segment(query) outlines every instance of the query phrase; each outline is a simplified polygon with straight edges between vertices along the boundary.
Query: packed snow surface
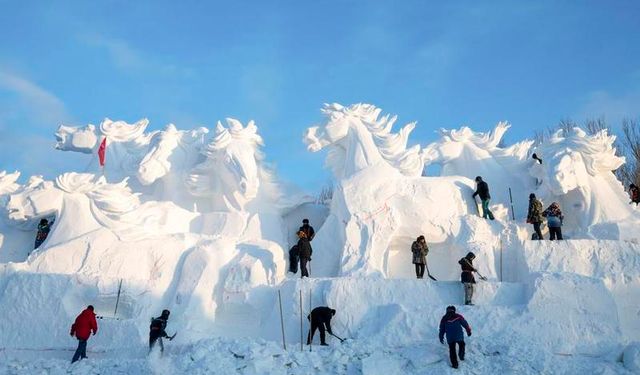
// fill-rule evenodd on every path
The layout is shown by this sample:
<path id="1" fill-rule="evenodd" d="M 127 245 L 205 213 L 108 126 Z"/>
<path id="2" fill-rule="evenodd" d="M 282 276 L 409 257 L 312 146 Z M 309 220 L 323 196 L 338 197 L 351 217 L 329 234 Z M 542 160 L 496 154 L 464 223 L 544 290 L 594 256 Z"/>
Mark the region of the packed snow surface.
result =
<path id="1" fill-rule="evenodd" d="M 228 119 L 212 128 L 179 129 L 171 123 L 162 130 L 148 132 L 146 118 L 133 124 L 106 119 L 98 126 L 73 127 L 61 125 L 56 133 L 57 150 L 84 153 L 90 166 L 83 172 L 66 172 L 51 182 L 35 175 L 21 182 L 19 173 L 0 172 L 0 339 L 0 373 L 246 374 L 541 373 L 586 373 L 619 374 L 640 372 L 640 248 L 637 228 L 640 216 L 611 171 L 625 162 L 613 149 L 614 138 L 605 131 L 590 135 L 579 128 L 557 133 L 539 145 L 527 139 L 505 148 L 500 144 L 510 124 L 500 122 L 491 133 L 479 133 L 467 128 L 440 131 L 440 140 L 425 146 L 408 146 L 414 122 L 394 131 L 395 116 L 381 115 L 382 110 L 366 103 L 348 107 L 330 103 L 322 109 L 327 120 L 308 129 L 303 140 L 312 152 L 327 150 L 326 166 L 334 173 L 335 186 L 330 202 L 319 202 L 278 181 L 275 171 L 265 163 L 257 124 Z M 535 193 L 545 204 L 558 201 L 565 215 L 564 241 L 530 241 L 531 229 L 525 221 L 529 193 Z M 449 367 L 447 347 L 437 341 L 439 322 L 447 305 L 455 305 L 471 324 L 473 336 L 466 338 L 468 355 L 458 371 Z M 288 252 L 304 217 L 316 228 L 309 279 L 288 273 Z M 89 340 L 89 360 L 68 364 L 77 341 L 67 333 L 76 315 L 89 304 L 95 305 L 100 331 Z M 326 305 L 338 310 L 331 325 L 344 342 L 328 336 L 329 347 L 305 346 L 310 308 Z M 165 309 L 171 309 L 168 332 L 179 332 L 162 355 L 147 352 L 148 321 Z M 478 280 L 473 306 L 464 306 L 458 260 L 471 251 L 477 255 L 474 265 L 487 280 Z M 415 279 L 410 246 L 423 233 L 429 246 L 428 273 L 438 280 Z M 484 220 L 472 195 L 478 174 L 489 184 L 495 221 Z M 56 219 L 45 242 L 33 251 L 37 224 L 43 219 Z M 106 144 L 105 165 L 101 168 L 97 154 L 101 144 Z M 424 177 L 433 165 L 440 165 L 440 176 Z M 530 158 L 534 151 L 543 160 L 542 164 Z"/>

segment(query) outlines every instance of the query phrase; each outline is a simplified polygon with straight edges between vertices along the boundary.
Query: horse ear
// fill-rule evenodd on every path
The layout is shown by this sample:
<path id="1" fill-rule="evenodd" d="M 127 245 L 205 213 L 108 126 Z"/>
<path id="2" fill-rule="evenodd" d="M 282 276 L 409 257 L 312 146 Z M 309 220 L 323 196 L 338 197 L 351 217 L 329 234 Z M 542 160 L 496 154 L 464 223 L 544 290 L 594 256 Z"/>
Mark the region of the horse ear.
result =
<path id="1" fill-rule="evenodd" d="M 215 132 L 216 135 L 218 135 L 222 133 L 226 130 L 220 121 L 218 121 L 216 125 Z"/>
<path id="2" fill-rule="evenodd" d="M 176 126 L 172 123 L 171 123 L 167 125 L 166 126 L 164 130 L 167 132 L 173 132 L 171 133 L 177 132 L 177 130 Z"/>
<path id="3" fill-rule="evenodd" d="M 249 133 L 250 134 L 256 134 L 257 132 L 257 127 L 254 120 L 250 120 L 246 127 L 245 126 L 245 131 Z"/>

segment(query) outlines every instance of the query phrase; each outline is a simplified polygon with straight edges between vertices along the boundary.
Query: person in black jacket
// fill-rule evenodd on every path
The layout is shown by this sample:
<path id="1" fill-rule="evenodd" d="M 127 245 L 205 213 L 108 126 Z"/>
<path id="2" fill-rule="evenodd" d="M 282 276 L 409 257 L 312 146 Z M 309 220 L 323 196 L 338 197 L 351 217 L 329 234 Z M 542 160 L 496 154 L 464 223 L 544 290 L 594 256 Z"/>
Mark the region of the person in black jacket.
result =
<path id="1" fill-rule="evenodd" d="M 299 256 L 298 244 L 295 245 L 290 248 L 289 253 L 289 262 L 290 260 L 289 268 L 289 272 L 296 274 L 298 270 Z"/>
<path id="2" fill-rule="evenodd" d="M 482 204 L 482 210 L 483 210 L 482 214 L 485 219 L 488 217 L 490 220 L 494 220 L 494 216 L 489 209 L 489 204 L 491 196 L 490 195 L 488 185 L 482 178 L 481 176 L 477 176 L 475 179 L 477 186 L 476 190 L 472 196 L 475 200 L 476 194 L 480 197 Z"/>
<path id="3" fill-rule="evenodd" d="M 309 225 L 309 220 L 305 218 L 302 222 L 303 224 L 299 229 L 299 231 L 304 231 L 308 240 L 312 241 L 315 235 L 315 232 L 313 227 Z"/>
<path id="4" fill-rule="evenodd" d="M 477 272 L 472 263 L 475 258 L 475 254 L 473 252 L 469 252 L 466 256 L 460 259 L 459 262 L 462 271 L 461 274 L 461 281 L 464 285 L 465 299 L 465 305 L 472 305 L 472 299 L 474 291 L 474 285 L 476 282 L 473 272 Z"/>
<path id="5" fill-rule="evenodd" d="M 167 338 L 171 341 L 173 337 L 168 336 L 165 330 L 170 313 L 170 311 L 166 309 L 162 311 L 161 316 L 156 318 L 152 319 L 150 326 L 149 341 L 149 353 L 152 350 L 156 342 L 158 342 L 160 346 L 161 354 L 164 350 L 162 338 Z"/>
<path id="6" fill-rule="evenodd" d="M 319 329 L 320 333 L 321 345 L 327 346 L 326 341 L 325 328 L 328 333 L 333 335 L 331 328 L 330 322 L 332 318 L 335 314 L 337 310 L 324 306 L 314 308 L 308 316 L 308 320 L 310 320 L 311 325 L 310 330 L 308 336 L 307 345 L 311 344 L 316 329 Z"/>
<path id="7" fill-rule="evenodd" d="M 458 347 L 458 353 L 460 360 L 464 361 L 465 357 L 465 343 L 462 328 L 466 330 L 468 336 L 471 336 L 471 328 L 462 315 L 456 313 L 456 310 L 454 306 L 448 306 L 446 309 L 446 314 L 442 317 L 439 328 L 439 339 L 442 344 L 444 344 L 445 333 L 449 348 L 449 352 L 451 364 L 453 368 L 458 368 L 458 358 L 456 354 L 456 344 Z"/>
<path id="8" fill-rule="evenodd" d="M 309 273 L 307 269 L 307 263 L 311 261 L 312 249 L 309 241 L 304 231 L 300 230 L 298 233 L 299 240 L 297 245 L 300 262 L 301 277 L 309 277 Z"/>

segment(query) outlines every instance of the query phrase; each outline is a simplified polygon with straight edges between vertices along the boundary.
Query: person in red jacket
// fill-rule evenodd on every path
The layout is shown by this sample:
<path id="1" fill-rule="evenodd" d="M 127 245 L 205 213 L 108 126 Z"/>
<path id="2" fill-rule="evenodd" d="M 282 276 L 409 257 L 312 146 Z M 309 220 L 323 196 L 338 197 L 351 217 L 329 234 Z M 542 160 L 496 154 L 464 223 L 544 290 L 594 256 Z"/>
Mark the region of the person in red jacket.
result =
<path id="1" fill-rule="evenodd" d="M 71 327 L 70 334 L 71 336 L 75 336 L 78 340 L 78 346 L 72 360 L 72 364 L 82 358 L 87 358 L 86 351 L 87 342 L 92 332 L 94 336 L 98 329 L 93 306 L 89 305 L 86 309 L 79 314 Z"/>

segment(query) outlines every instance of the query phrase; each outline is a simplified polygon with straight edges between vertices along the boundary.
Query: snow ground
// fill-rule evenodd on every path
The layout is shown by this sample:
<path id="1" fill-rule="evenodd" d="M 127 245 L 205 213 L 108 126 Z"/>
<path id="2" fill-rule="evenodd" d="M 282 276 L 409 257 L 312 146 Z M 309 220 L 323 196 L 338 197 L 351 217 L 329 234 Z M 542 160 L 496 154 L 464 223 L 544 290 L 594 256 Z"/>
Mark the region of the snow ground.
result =
<path id="1" fill-rule="evenodd" d="M 221 338 L 202 340 L 194 344 L 181 346 L 167 343 L 164 358 L 153 352 L 149 357 L 143 347 L 136 351 L 111 350 L 93 352 L 89 343 L 89 358 L 70 365 L 69 360 L 73 353 L 73 349 L 44 351 L 27 350 L 29 351 L 7 350 L 0 352 L 0 374 L 7 374 L 197 374 L 323 374 L 368 375 L 401 373 L 406 374 L 603 374 L 633 374 L 626 370 L 618 357 L 607 359 L 576 355 L 556 355 L 530 352 L 512 353 L 499 352 L 490 338 L 471 337 L 467 339 L 467 357 L 458 370 L 449 367 L 447 347 L 438 343 L 434 334 L 421 344 L 391 347 L 377 345 L 366 340 L 348 340 L 341 344 L 335 339 L 329 340 L 331 346 L 325 347 L 314 345 L 311 352 L 307 346 L 301 352 L 299 345 L 291 345 L 286 352 L 278 343 L 251 339 L 239 339 L 233 340 Z"/>

